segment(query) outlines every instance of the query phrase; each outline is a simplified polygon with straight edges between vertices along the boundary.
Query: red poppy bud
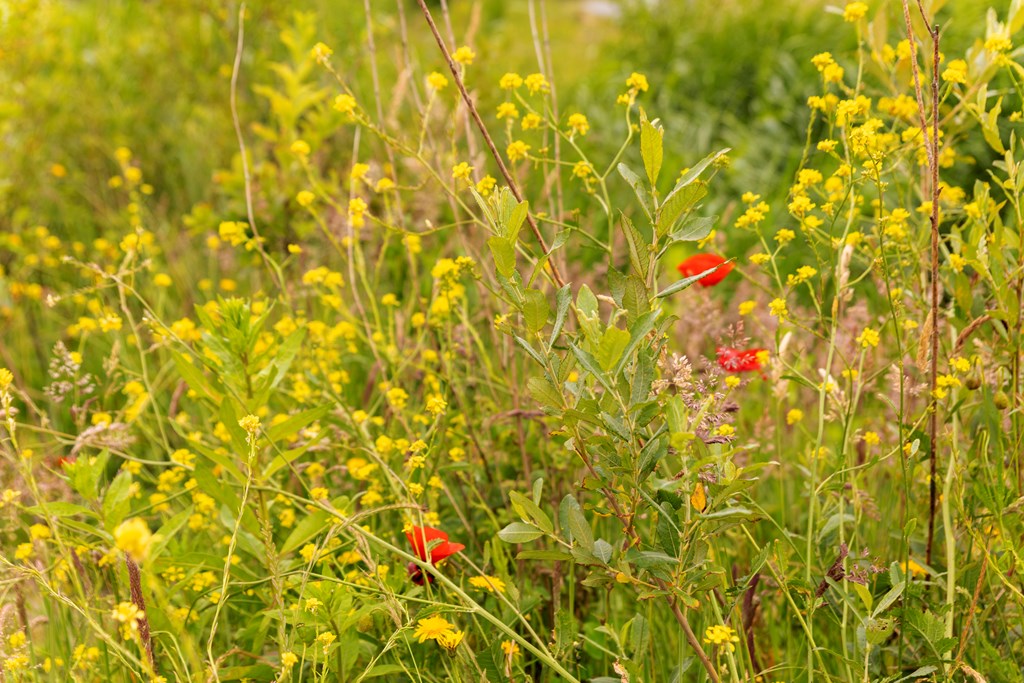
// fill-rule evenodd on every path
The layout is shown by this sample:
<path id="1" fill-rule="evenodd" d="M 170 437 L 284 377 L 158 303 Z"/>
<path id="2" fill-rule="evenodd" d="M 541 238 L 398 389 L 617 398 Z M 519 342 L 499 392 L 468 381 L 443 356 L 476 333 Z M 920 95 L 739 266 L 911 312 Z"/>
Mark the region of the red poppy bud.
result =
<path id="1" fill-rule="evenodd" d="M 689 257 L 677 266 L 677 270 L 685 277 L 692 277 L 721 265 L 717 270 L 697 282 L 704 287 L 709 287 L 719 284 L 731 271 L 734 267 L 733 262 L 728 262 L 724 257 L 714 254 L 700 253 Z"/>
<path id="2" fill-rule="evenodd" d="M 758 348 L 743 350 L 726 347 L 720 347 L 716 350 L 718 365 L 727 372 L 751 372 L 761 370 L 768 358 L 768 350 Z"/>

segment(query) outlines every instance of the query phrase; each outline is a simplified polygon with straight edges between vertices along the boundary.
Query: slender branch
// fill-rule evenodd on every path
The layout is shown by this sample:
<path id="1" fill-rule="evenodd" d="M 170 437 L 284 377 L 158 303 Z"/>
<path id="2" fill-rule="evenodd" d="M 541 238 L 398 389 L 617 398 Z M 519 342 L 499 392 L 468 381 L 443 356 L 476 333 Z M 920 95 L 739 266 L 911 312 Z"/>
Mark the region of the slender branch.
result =
<path id="1" fill-rule="evenodd" d="M 931 564 L 933 547 L 937 498 L 937 453 L 938 405 L 935 393 L 937 382 L 939 325 L 938 316 L 939 301 L 938 280 L 939 252 L 939 193 L 938 142 L 939 122 L 938 118 L 939 96 L 939 26 L 929 22 L 920 1 L 917 6 L 932 42 L 933 58 L 931 80 L 931 119 L 930 130 L 925 118 L 925 104 L 917 58 L 917 48 L 912 25 L 908 0 L 902 0 L 903 11 L 907 34 L 911 50 L 911 64 L 922 133 L 926 147 L 928 165 L 925 186 L 931 202 L 931 236 L 930 289 L 931 307 L 929 317 L 931 323 L 929 344 L 930 348 L 929 381 L 931 396 L 931 412 L 929 418 L 929 458 L 930 462 L 929 507 L 929 519 L 926 552 L 926 563 Z"/>
<path id="2" fill-rule="evenodd" d="M 416 0 L 446 62 L 468 110 L 483 138 L 503 177 L 517 201 L 523 202 L 523 196 L 496 147 L 494 142 L 467 91 L 459 70 L 437 28 L 429 9 L 424 0 Z M 546 257 L 550 255 L 549 249 L 532 214 L 528 212 L 526 219 Z M 552 277 L 558 286 L 562 287 L 565 283 L 553 259 L 549 257 L 548 262 Z"/>

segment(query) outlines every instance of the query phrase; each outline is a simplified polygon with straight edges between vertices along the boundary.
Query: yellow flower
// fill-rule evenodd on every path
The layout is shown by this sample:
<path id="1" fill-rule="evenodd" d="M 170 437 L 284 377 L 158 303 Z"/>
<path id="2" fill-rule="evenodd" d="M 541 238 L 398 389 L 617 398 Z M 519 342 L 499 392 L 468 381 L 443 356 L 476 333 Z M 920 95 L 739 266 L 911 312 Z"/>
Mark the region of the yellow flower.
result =
<path id="1" fill-rule="evenodd" d="M 529 113 L 522 118 L 521 125 L 523 130 L 535 129 L 539 127 L 543 120 L 538 114 L 533 113 Z"/>
<path id="2" fill-rule="evenodd" d="M 788 411 L 786 417 L 786 421 L 788 425 L 793 425 L 799 422 L 804 418 L 804 414 L 802 410 L 795 408 Z"/>
<path id="3" fill-rule="evenodd" d="M 240 419 L 238 425 L 243 429 L 250 434 L 253 434 L 259 430 L 261 425 L 261 422 L 258 416 L 250 414 Z"/>
<path id="4" fill-rule="evenodd" d="M 173 283 L 172 279 L 168 274 L 164 273 L 159 273 L 154 276 L 153 281 L 154 285 L 158 287 L 165 288 L 170 287 Z"/>
<path id="5" fill-rule="evenodd" d="M 845 8 L 843 14 L 844 20 L 848 22 L 856 22 L 865 16 L 868 10 L 868 7 L 866 3 L 857 1 L 848 3 Z"/>
<path id="6" fill-rule="evenodd" d="M 878 445 L 880 442 L 880 437 L 875 431 L 869 431 L 865 432 L 862 438 L 865 443 L 870 446 Z"/>
<path id="7" fill-rule="evenodd" d="M 329 58 L 333 54 L 333 50 L 328 46 L 321 42 L 319 42 L 311 49 L 310 56 L 319 63 L 326 64 Z"/>
<path id="8" fill-rule="evenodd" d="M 432 616 L 425 619 L 418 620 L 418 625 L 412 636 L 417 638 L 419 643 L 423 643 L 427 640 L 436 640 L 445 634 L 454 630 L 454 625 L 442 617 L 438 616 Z"/>
<path id="9" fill-rule="evenodd" d="M 776 241 L 783 245 L 788 243 L 795 239 L 795 233 L 793 230 L 785 229 L 781 229 L 776 232 L 775 239 Z"/>
<path id="10" fill-rule="evenodd" d="M 706 629 L 703 640 L 704 644 L 725 645 L 729 652 L 735 652 L 735 647 L 734 643 L 740 642 L 736 632 L 731 627 L 723 625 L 714 625 Z"/>
<path id="11" fill-rule="evenodd" d="M 482 196 L 488 196 L 493 190 L 497 183 L 496 179 L 489 175 L 486 175 L 477 182 L 476 189 Z"/>
<path id="12" fill-rule="evenodd" d="M 496 117 L 499 119 L 506 118 L 515 119 L 519 117 L 519 112 L 515 104 L 508 102 L 504 102 L 498 105 Z"/>
<path id="13" fill-rule="evenodd" d="M 524 82 L 530 94 L 535 94 L 539 92 L 545 93 L 549 91 L 550 85 L 545 76 L 540 73 L 534 73 L 527 76 L 524 80 Z"/>
<path id="14" fill-rule="evenodd" d="M 504 593 L 506 588 L 505 584 L 500 578 L 491 576 L 474 576 L 469 579 L 470 584 L 477 588 L 490 592 Z"/>
<path id="15" fill-rule="evenodd" d="M 320 634 L 316 637 L 317 642 L 321 643 L 323 647 L 323 651 L 326 656 L 328 649 L 332 643 L 336 640 L 336 635 L 329 631 Z"/>
<path id="16" fill-rule="evenodd" d="M 427 83 L 434 91 L 440 91 L 447 87 L 448 81 L 444 75 L 436 71 L 431 73 L 427 77 Z"/>
<path id="17" fill-rule="evenodd" d="M 516 642 L 509 640 L 501 642 L 501 648 L 504 654 L 510 659 L 521 653 L 521 651 L 518 644 Z"/>
<path id="18" fill-rule="evenodd" d="M 526 158 L 531 147 L 531 146 L 520 140 L 515 140 L 507 146 L 507 155 L 512 163 Z"/>
<path id="19" fill-rule="evenodd" d="M 462 641 L 465 635 L 464 631 L 460 630 L 456 631 L 445 631 L 436 638 L 436 642 L 450 652 L 454 652 L 454 651 Z"/>
<path id="20" fill-rule="evenodd" d="M 365 223 L 365 213 L 367 212 L 368 206 L 362 198 L 355 197 L 349 200 L 348 215 L 350 225 L 354 227 L 362 227 Z"/>
<path id="21" fill-rule="evenodd" d="M 626 79 L 626 84 L 629 89 L 636 92 L 646 92 L 649 88 L 649 84 L 645 75 L 637 72 L 632 72 L 630 76 Z"/>
<path id="22" fill-rule="evenodd" d="M 770 314 L 776 317 L 783 318 L 787 316 L 788 312 L 785 299 L 780 298 L 775 298 L 769 305 Z"/>
<path id="23" fill-rule="evenodd" d="M 728 388 L 732 389 L 738 387 L 741 383 L 740 378 L 733 375 L 725 377 L 725 383 Z"/>
<path id="24" fill-rule="evenodd" d="M 0 368 L 0 391 L 6 390 L 12 383 L 14 378 L 12 373 L 8 369 L 4 368 Z"/>
<path id="25" fill-rule="evenodd" d="M 467 46 L 461 46 L 452 53 L 452 59 L 456 62 L 467 66 L 472 64 L 477 54 L 472 49 Z"/>
<path id="26" fill-rule="evenodd" d="M 466 162 L 461 162 L 452 168 L 452 178 L 455 180 L 464 180 L 471 183 L 471 178 L 470 178 L 473 167 Z"/>
<path id="27" fill-rule="evenodd" d="M 580 161 L 574 164 L 572 172 L 573 176 L 581 179 L 585 179 L 592 175 L 594 171 L 590 164 L 584 161 Z"/>
<path id="28" fill-rule="evenodd" d="M 336 96 L 332 105 L 335 110 L 347 115 L 353 115 L 355 111 L 357 104 L 356 100 L 351 95 L 342 93 Z"/>
<path id="29" fill-rule="evenodd" d="M 32 543 L 22 543 L 17 546 L 15 553 L 15 560 L 26 560 L 31 558 L 34 553 L 34 547 Z"/>
<path id="30" fill-rule="evenodd" d="M 757 303 L 753 300 L 746 300 L 748 301 L 741 302 L 738 307 L 738 311 L 739 315 L 747 315 L 754 311 Z"/>
<path id="31" fill-rule="evenodd" d="M 811 62 L 817 69 L 821 73 L 824 69 L 830 65 L 835 63 L 830 51 L 817 54 L 811 58 Z"/>
<path id="32" fill-rule="evenodd" d="M 401 410 L 406 406 L 409 396 L 406 391 L 399 387 L 390 388 L 386 393 L 386 397 L 389 404 L 390 405 L 397 410 Z"/>
<path id="33" fill-rule="evenodd" d="M 298 662 L 298 658 L 292 651 L 288 651 L 281 654 L 281 665 L 282 669 L 290 669 Z"/>
<path id="34" fill-rule="evenodd" d="M 857 342 L 861 344 L 863 348 L 874 347 L 878 346 L 880 339 L 879 332 L 869 327 L 865 327 L 861 334 L 856 338 Z"/>
<path id="35" fill-rule="evenodd" d="M 141 563 L 147 558 L 153 541 L 153 536 L 144 520 L 138 517 L 134 517 L 124 521 L 115 529 L 113 534 L 116 547 L 125 553 L 135 561 Z"/>
<path id="36" fill-rule="evenodd" d="M 310 207 L 316 198 L 315 194 L 313 192 L 306 190 L 298 192 L 295 199 L 298 204 L 303 207 Z"/>
<path id="37" fill-rule="evenodd" d="M 961 59 L 949 61 L 946 68 L 942 73 L 942 78 L 944 82 L 966 84 L 967 80 L 968 67 L 966 61 Z"/>
<path id="38" fill-rule="evenodd" d="M 305 157 L 309 155 L 311 151 L 309 144 L 303 140 L 300 139 L 293 142 L 290 146 L 291 153 L 300 157 Z"/>
<path id="39" fill-rule="evenodd" d="M 926 577 L 928 573 L 926 569 L 912 559 L 910 559 L 909 564 L 906 562 L 900 562 L 899 565 L 901 569 L 906 573 L 909 569 L 909 573 L 915 576 Z"/>
<path id="40" fill-rule="evenodd" d="M 574 113 L 568 117 L 568 125 L 573 131 L 581 136 L 585 136 L 589 130 L 590 125 L 585 115 L 581 113 Z"/>
<path id="41" fill-rule="evenodd" d="M 501 77 L 499 81 L 499 85 L 502 90 L 512 90 L 518 88 L 523 85 L 523 79 L 519 74 L 512 72 L 508 72 Z"/>
<path id="42" fill-rule="evenodd" d="M 1008 51 L 1012 48 L 1012 43 L 1009 38 L 1002 36 L 992 36 L 985 41 L 984 46 L 985 50 L 997 53 Z"/>

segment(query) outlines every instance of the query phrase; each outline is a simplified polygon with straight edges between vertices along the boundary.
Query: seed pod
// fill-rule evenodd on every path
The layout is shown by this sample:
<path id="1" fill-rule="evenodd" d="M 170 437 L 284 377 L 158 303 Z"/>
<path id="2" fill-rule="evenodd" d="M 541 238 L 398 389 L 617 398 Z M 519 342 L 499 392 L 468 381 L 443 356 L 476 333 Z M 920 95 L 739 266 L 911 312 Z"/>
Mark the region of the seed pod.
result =
<path id="1" fill-rule="evenodd" d="M 998 391 L 995 395 L 993 401 L 996 408 L 1000 410 L 1006 410 L 1009 406 L 1009 398 L 1007 394 L 1003 391 Z"/>
<path id="2" fill-rule="evenodd" d="M 980 372 L 976 371 L 972 371 L 967 377 L 965 381 L 965 385 L 968 390 L 973 391 L 977 390 L 982 385 L 982 378 Z"/>

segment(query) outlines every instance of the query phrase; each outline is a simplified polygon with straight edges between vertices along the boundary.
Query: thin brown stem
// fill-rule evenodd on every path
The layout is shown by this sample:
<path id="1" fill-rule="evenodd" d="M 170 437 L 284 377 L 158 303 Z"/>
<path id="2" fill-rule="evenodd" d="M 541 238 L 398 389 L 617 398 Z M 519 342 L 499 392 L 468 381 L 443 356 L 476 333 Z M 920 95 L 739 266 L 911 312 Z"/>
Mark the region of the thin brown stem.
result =
<path id="1" fill-rule="evenodd" d="M 517 201 L 523 202 L 523 197 L 514 178 L 509 171 L 467 91 L 459 69 L 452 58 L 424 0 L 416 0 L 452 75 L 464 102 L 510 190 Z M 528 213 L 526 219 L 545 256 L 549 256 L 549 249 L 532 214 Z M 549 258 L 547 263 L 554 281 L 561 288 L 565 283 L 553 258 Z"/>

